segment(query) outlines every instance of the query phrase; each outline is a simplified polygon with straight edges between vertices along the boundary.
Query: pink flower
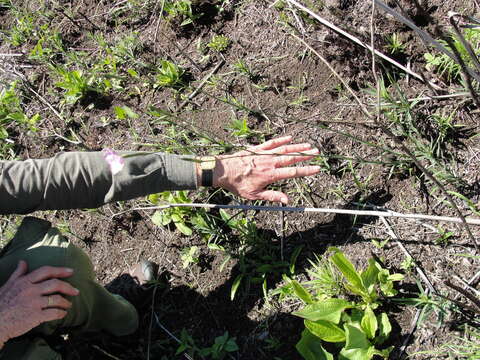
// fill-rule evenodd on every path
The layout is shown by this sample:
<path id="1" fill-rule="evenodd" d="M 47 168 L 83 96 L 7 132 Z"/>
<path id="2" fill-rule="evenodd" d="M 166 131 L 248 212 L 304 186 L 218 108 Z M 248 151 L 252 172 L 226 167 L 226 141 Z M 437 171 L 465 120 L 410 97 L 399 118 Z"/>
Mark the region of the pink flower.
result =
<path id="1" fill-rule="evenodd" d="M 107 148 L 102 151 L 105 159 L 108 164 L 109 164 L 112 174 L 115 175 L 120 172 L 123 168 L 125 164 L 125 161 L 123 157 L 113 150 Z"/>

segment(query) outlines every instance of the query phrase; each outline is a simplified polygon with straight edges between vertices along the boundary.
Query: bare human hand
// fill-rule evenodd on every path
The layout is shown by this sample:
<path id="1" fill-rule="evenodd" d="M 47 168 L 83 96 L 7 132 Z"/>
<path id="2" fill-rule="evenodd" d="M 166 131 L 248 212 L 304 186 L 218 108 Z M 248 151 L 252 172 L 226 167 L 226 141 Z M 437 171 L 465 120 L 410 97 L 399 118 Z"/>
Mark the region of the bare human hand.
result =
<path id="1" fill-rule="evenodd" d="M 285 179 L 308 176 L 316 174 L 320 171 L 320 166 L 288 167 L 299 162 L 311 160 L 318 153 L 318 149 L 312 149 L 310 144 L 289 144 L 292 140 L 292 136 L 286 136 L 268 141 L 264 143 L 230 155 L 226 155 L 217 157 L 217 165 L 214 171 L 213 180 L 213 186 L 221 187 L 250 200 L 264 200 L 288 204 L 288 196 L 280 191 L 266 190 L 266 186 L 274 182 Z"/>
<path id="2" fill-rule="evenodd" d="M 30 330 L 44 322 L 65 318 L 66 310 L 71 307 L 71 302 L 66 299 L 64 295 L 74 296 L 79 294 L 78 290 L 66 282 L 58 279 L 68 277 L 73 274 L 73 270 L 68 268 L 45 266 L 27 274 L 27 263 L 24 261 L 20 261 L 16 269 L 5 284 L 0 289 L 0 349 L 7 340 L 24 334 Z"/>

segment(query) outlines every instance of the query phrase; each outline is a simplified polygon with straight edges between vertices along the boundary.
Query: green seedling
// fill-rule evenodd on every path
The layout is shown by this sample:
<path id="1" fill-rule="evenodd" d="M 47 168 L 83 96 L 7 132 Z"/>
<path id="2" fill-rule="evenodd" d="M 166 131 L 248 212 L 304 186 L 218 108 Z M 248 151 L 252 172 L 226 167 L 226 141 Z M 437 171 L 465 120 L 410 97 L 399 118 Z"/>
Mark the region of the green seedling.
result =
<path id="1" fill-rule="evenodd" d="M 321 359 L 368 360 L 376 356 L 388 358 L 391 348 L 378 349 L 388 338 L 392 328 L 386 313 L 375 313 L 381 302 L 381 296 L 391 297 L 397 294 L 393 288 L 393 282 L 403 280 L 403 274 L 391 274 L 373 259 L 369 259 L 369 266 L 364 270 L 359 272 L 340 250 L 333 248 L 329 248 L 333 253 L 329 259 L 331 267 L 323 266 L 318 276 L 318 266 L 312 274 L 333 283 L 335 287 L 329 287 L 326 292 L 324 285 L 317 282 L 308 282 L 308 287 L 312 289 L 314 294 L 295 280 L 290 280 L 289 285 L 296 296 L 305 303 L 305 307 L 293 314 L 304 319 L 305 328 L 296 347 L 300 354 L 307 360 Z M 323 347 L 323 343 L 333 343 L 338 350 L 336 355 L 329 352 Z M 348 301 L 335 296 L 341 292 L 345 292 L 355 297 L 356 301 Z M 338 283 L 342 283 L 342 288 L 336 287 Z"/>
<path id="2" fill-rule="evenodd" d="M 201 359 L 206 359 L 222 360 L 230 353 L 237 352 L 239 348 L 234 337 L 230 337 L 228 331 L 221 336 L 216 337 L 213 345 L 209 347 L 201 348 L 197 346 L 193 337 L 189 335 L 185 329 L 182 329 L 180 339 L 180 345 L 177 350 L 175 355 L 179 355 L 185 352 L 192 356 L 198 355 Z"/>
<path id="3" fill-rule="evenodd" d="M 400 36 L 396 33 L 393 34 L 387 37 L 387 43 L 386 47 L 391 54 L 399 54 L 404 52 L 406 48 L 406 45 L 401 41 Z"/>
<path id="4" fill-rule="evenodd" d="M 371 241 L 374 246 L 378 249 L 383 249 L 385 246 L 389 241 L 388 237 L 387 239 L 383 240 L 379 239 L 372 239 Z"/>
<path id="5" fill-rule="evenodd" d="M 162 87 L 166 87 L 170 88 L 179 89 L 185 85 L 182 79 L 185 72 L 181 67 L 176 65 L 169 61 L 165 60 L 161 60 L 161 66 L 158 73 L 156 77 L 156 81 L 153 88 Z"/>
<path id="6" fill-rule="evenodd" d="M 228 353 L 232 353 L 238 351 L 239 349 L 238 345 L 236 344 L 235 337 L 230 337 L 228 331 L 221 336 L 216 337 L 214 343 L 211 347 L 200 350 L 199 355 L 202 357 L 208 357 L 217 360 L 221 360 L 225 358 Z"/>
<path id="7" fill-rule="evenodd" d="M 230 40 L 226 37 L 222 35 L 214 35 L 210 41 L 207 45 L 207 47 L 217 52 L 223 52 L 227 49 L 230 44 Z"/>
<path id="8" fill-rule="evenodd" d="M 414 268 L 415 264 L 415 262 L 411 256 L 407 256 L 402 262 L 399 267 L 407 273 L 410 273 L 413 268 Z"/>
<path id="9" fill-rule="evenodd" d="M 420 282 L 416 279 L 416 283 L 419 290 L 418 294 L 415 296 L 407 298 L 397 298 L 392 301 L 407 305 L 411 305 L 422 309 L 421 310 L 418 320 L 419 325 L 423 324 L 428 317 L 435 313 L 437 317 L 438 326 L 442 324 L 447 314 L 447 308 L 449 304 L 448 300 L 441 298 L 437 298 L 425 291 Z"/>
<path id="10" fill-rule="evenodd" d="M 82 70 L 77 70 L 69 71 L 61 67 L 54 67 L 54 71 L 60 76 L 61 80 L 55 84 L 58 87 L 65 90 L 64 97 L 64 102 L 68 104 L 73 104 L 80 100 L 85 98 L 89 94 L 96 94 L 97 96 L 101 94 L 103 89 L 97 84 L 98 79 L 95 75 L 85 76 Z"/>
<path id="11" fill-rule="evenodd" d="M 181 258 L 183 265 L 184 269 L 188 267 L 193 264 L 198 264 L 199 260 L 199 258 L 195 255 L 198 251 L 198 247 L 196 246 L 191 246 L 193 247 L 183 249 L 181 254 Z"/>
<path id="12" fill-rule="evenodd" d="M 167 0 L 164 4 L 164 11 L 167 15 L 166 17 L 167 21 L 176 21 L 180 23 L 180 26 L 190 25 L 204 14 L 194 14 L 192 8 L 192 2 L 187 0 Z"/>

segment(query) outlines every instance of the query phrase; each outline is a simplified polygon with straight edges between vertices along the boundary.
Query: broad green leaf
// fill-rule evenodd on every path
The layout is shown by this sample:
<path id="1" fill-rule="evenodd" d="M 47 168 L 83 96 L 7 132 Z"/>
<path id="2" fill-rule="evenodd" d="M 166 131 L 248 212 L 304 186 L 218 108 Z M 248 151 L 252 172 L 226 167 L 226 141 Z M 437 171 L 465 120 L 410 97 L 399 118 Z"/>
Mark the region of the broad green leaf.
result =
<path id="1" fill-rule="evenodd" d="M 369 265 L 361 274 L 361 278 L 365 287 L 369 292 L 371 291 L 370 287 L 375 285 L 378 280 L 377 276 L 379 271 L 375 263 L 375 259 L 369 259 Z"/>
<path id="2" fill-rule="evenodd" d="M 376 318 L 374 313 L 370 306 L 367 305 L 366 309 L 365 310 L 364 315 L 361 321 L 361 326 L 364 331 L 369 339 L 373 339 L 377 330 L 378 326 L 377 318 Z"/>
<path id="3" fill-rule="evenodd" d="M 368 349 L 371 345 L 367 338 L 366 334 L 362 330 L 357 327 L 350 324 L 344 324 L 345 334 L 346 340 L 345 349 Z"/>
<path id="4" fill-rule="evenodd" d="M 191 236 L 192 234 L 192 229 L 185 224 L 186 223 L 180 222 L 174 222 L 175 225 L 178 230 L 182 233 L 187 236 Z"/>
<path id="5" fill-rule="evenodd" d="M 240 285 L 243 278 L 243 274 L 241 274 L 237 276 L 233 283 L 231 290 L 231 295 L 230 293 L 231 299 L 231 301 L 233 301 L 236 293 Z"/>
<path id="6" fill-rule="evenodd" d="M 323 340 L 329 342 L 341 342 L 345 341 L 345 332 L 335 324 L 331 322 L 323 320 L 319 320 L 315 322 L 306 320 L 304 322 L 307 329 L 313 334 Z"/>
<path id="7" fill-rule="evenodd" d="M 172 212 L 171 217 L 174 222 L 183 222 L 183 220 L 181 216 L 179 215 L 177 214 L 179 213 L 173 213 Z"/>
<path id="8" fill-rule="evenodd" d="M 337 267 L 342 273 L 350 284 L 353 286 L 352 290 L 356 290 L 355 292 L 359 294 L 367 292 L 360 276 L 353 265 L 345 256 L 341 251 L 335 248 L 331 248 L 335 253 L 329 258 Z"/>
<path id="9" fill-rule="evenodd" d="M 303 248 L 303 245 L 296 247 L 291 256 L 289 269 L 290 271 L 290 275 L 293 275 L 295 271 L 295 264 L 298 257 Z"/>
<path id="10" fill-rule="evenodd" d="M 314 302 L 313 301 L 309 293 L 308 292 L 301 284 L 294 280 L 291 281 L 291 282 L 293 289 L 295 293 L 301 300 L 307 304 L 311 304 Z"/>
<path id="11" fill-rule="evenodd" d="M 379 325 L 379 334 L 377 337 L 375 343 L 380 344 L 387 340 L 389 336 L 392 329 L 391 323 L 390 322 L 386 313 L 382 313 L 377 317 L 377 321 Z"/>
<path id="12" fill-rule="evenodd" d="M 305 360 L 334 360 L 333 355 L 326 351 L 321 345 L 321 340 L 317 337 L 310 333 L 309 329 L 305 329 L 302 333 L 302 337 L 296 346 L 297 351 L 300 353 Z"/>
<path id="13" fill-rule="evenodd" d="M 389 275 L 388 278 L 389 281 L 402 281 L 404 279 L 404 275 L 403 274 L 395 273 L 396 274 Z"/>
<path id="14" fill-rule="evenodd" d="M 369 350 L 368 348 L 359 348 L 349 349 L 343 348 L 340 353 L 338 357 L 338 360 L 370 360 L 373 356 L 373 355 Z"/>
<path id="15" fill-rule="evenodd" d="M 373 347 L 369 349 L 372 355 L 376 355 L 380 356 L 385 359 L 388 359 L 391 352 L 394 348 L 394 346 L 390 346 L 389 348 L 381 350 L 376 349 Z"/>
<path id="16" fill-rule="evenodd" d="M 168 225 L 171 221 L 171 218 L 167 218 L 164 213 L 164 212 L 160 210 L 161 211 L 157 211 L 152 215 L 151 219 L 154 224 L 160 227 Z"/>
<path id="17" fill-rule="evenodd" d="M 320 302 L 315 303 L 308 305 L 303 309 L 299 311 L 292 313 L 295 315 L 311 321 L 323 320 L 330 321 L 338 325 L 341 315 L 344 310 L 352 307 L 352 304 L 346 300 L 334 298 L 330 298 Z"/>

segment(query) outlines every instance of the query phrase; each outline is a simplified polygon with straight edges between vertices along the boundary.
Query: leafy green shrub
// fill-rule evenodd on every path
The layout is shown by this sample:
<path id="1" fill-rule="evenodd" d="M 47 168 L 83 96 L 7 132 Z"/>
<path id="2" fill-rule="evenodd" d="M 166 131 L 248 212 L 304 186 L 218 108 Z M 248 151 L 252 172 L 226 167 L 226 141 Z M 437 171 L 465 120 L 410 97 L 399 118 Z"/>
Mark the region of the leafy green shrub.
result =
<path id="1" fill-rule="evenodd" d="M 323 348 L 324 343 L 335 345 L 339 350 L 336 358 L 340 360 L 370 360 L 376 355 L 387 358 L 392 348 L 378 349 L 389 337 L 391 330 L 391 325 L 386 312 L 377 313 L 383 296 L 391 297 L 397 294 L 392 282 L 404 279 L 402 274 L 391 274 L 373 259 L 370 258 L 368 267 L 359 273 L 353 265 L 338 248 L 330 248 L 333 253 L 329 259 L 329 263 L 315 266 L 310 274 L 314 277 L 319 276 L 318 280 L 327 280 L 326 287 L 320 287 L 318 282 L 307 283 L 313 290 L 313 295 L 303 286 L 295 280 L 291 280 L 289 285 L 296 296 L 304 302 L 307 306 L 293 314 L 304 319 L 305 328 L 301 338 L 296 347 L 300 354 L 307 360 L 334 360 L 334 355 Z M 355 301 L 348 301 L 337 296 L 344 292 Z"/>

